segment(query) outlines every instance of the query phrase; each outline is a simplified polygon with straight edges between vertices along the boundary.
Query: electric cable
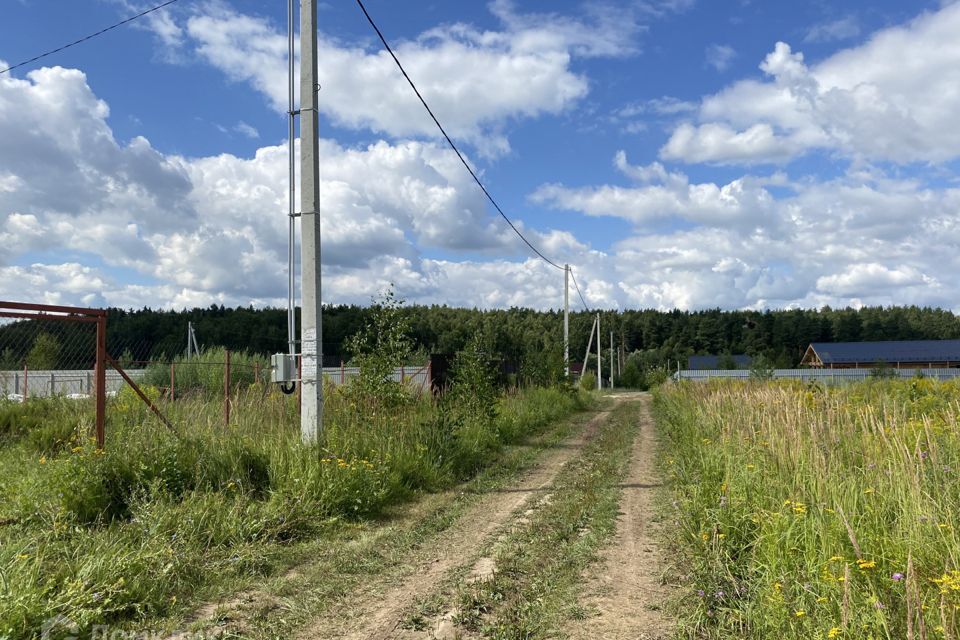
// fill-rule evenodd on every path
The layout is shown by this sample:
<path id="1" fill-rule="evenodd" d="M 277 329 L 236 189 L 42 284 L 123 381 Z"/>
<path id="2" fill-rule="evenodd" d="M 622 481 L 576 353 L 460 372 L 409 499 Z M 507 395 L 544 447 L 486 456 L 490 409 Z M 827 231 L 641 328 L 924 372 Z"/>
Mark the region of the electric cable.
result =
<path id="1" fill-rule="evenodd" d="M 548 264 L 563 271 L 564 267 L 549 259 L 534 246 L 519 230 L 501 208 L 483 184 L 439 121 L 404 68 L 377 25 L 374 21 L 361 0 L 356 1 L 371 26 L 409 84 L 449 145 L 453 150 L 478 186 L 500 215 L 527 246 L 538 256 Z"/>
<path id="2" fill-rule="evenodd" d="M 573 272 L 573 268 L 570 268 L 570 274 L 574 284 L 579 297 L 586 311 L 589 311 L 589 308 L 579 287 Z"/>
<path id="3" fill-rule="evenodd" d="M 0 75 L 39 60 L 97 37 L 109 31 L 126 24 L 180 1 L 181 0 L 169 0 L 161 4 L 153 7 L 103 29 L 55 49 L 46 52 L 24 61 L 20 62 L 0 71 Z"/>

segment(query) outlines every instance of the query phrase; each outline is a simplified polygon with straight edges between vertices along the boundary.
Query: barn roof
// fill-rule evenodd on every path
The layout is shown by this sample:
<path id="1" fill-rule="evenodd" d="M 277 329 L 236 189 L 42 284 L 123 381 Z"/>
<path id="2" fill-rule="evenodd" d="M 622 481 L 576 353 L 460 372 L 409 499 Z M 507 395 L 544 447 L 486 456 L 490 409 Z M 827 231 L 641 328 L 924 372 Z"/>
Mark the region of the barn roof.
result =
<path id="1" fill-rule="evenodd" d="M 717 355 L 693 355 L 688 357 L 688 364 L 687 368 L 690 370 L 709 370 L 718 369 L 719 362 L 725 356 Z M 751 356 L 744 354 L 737 354 L 731 356 L 738 368 L 749 368 L 752 362 Z"/>
<path id="2" fill-rule="evenodd" d="M 960 362 L 960 340 L 919 340 L 914 341 L 837 342 L 833 343 L 811 343 L 810 347 L 824 365 L 843 363 L 872 363 L 884 362 L 889 364 L 911 362 Z"/>

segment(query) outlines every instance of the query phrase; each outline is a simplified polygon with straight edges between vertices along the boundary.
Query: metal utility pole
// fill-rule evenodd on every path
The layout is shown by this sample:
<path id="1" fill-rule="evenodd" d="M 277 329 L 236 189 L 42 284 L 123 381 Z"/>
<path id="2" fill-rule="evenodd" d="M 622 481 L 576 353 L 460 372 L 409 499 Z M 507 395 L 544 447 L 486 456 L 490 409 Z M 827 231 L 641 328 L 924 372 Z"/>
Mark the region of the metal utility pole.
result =
<path id="1" fill-rule="evenodd" d="M 565 279 L 564 298 L 564 365 L 565 377 L 569 378 L 570 372 L 569 349 L 569 283 L 570 269 L 569 264 L 564 264 Z"/>
<path id="2" fill-rule="evenodd" d="M 322 430 L 323 397 L 322 378 L 322 335 L 321 280 L 319 194 L 318 84 L 318 29 L 316 0 L 301 0 L 301 97 L 300 119 L 301 181 L 301 283 L 302 297 L 301 328 L 301 438 L 306 443 L 316 442 Z"/>
<path id="3" fill-rule="evenodd" d="M 186 357 L 189 361 L 191 354 L 191 340 L 193 331 L 192 328 L 192 322 L 188 322 L 187 342 Z"/>
<path id="4" fill-rule="evenodd" d="M 597 357 L 598 361 L 597 366 L 597 370 L 598 390 L 603 388 L 602 372 L 601 349 L 601 345 L 602 335 L 600 329 L 600 314 L 598 313 L 596 317 L 597 335 Z"/>
<path id="5" fill-rule="evenodd" d="M 610 388 L 613 389 L 614 387 L 614 343 L 613 341 L 614 337 L 614 333 L 612 329 L 610 332 L 610 352 L 609 359 L 610 381 Z"/>

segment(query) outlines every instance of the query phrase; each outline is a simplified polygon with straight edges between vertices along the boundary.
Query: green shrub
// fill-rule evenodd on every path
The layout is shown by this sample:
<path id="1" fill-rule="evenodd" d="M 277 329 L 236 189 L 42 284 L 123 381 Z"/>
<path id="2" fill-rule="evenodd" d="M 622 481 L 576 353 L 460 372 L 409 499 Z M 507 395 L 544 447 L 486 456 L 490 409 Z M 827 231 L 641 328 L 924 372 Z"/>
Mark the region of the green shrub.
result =
<path id="1" fill-rule="evenodd" d="M 641 388 L 645 388 L 645 384 L 644 375 L 637 364 L 632 359 L 628 359 L 624 367 L 620 380 L 620 386 L 637 389 Z"/>
<path id="2" fill-rule="evenodd" d="M 581 376 L 580 380 L 580 384 L 583 389 L 589 391 L 594 391 L 597 387 L 597 382 L 595 374 L 591 371 L 585 371 Z"/>

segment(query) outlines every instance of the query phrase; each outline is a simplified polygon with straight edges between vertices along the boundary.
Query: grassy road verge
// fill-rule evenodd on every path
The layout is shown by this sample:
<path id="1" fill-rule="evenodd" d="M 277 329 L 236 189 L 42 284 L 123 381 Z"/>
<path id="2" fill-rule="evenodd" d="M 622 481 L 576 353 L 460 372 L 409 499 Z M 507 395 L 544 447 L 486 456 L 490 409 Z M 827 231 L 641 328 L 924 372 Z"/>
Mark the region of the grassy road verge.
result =
<path id="1" fill-rule="evenodd" d="M 787 383 L 733 383 L 674 385 L 659 390 L 655 397 L 656 416 L 665 446 L 666 473 L 676 499 L 666 518 L 677 526 L 668 539 L 689 580 L 679 613 L 688 638 L 710 639 L 960 638 L 960 540 L 957 536 L 960 456 L 960 385 L 921 379 L 905 381 L 879 381 L 833 388 Z"/>

